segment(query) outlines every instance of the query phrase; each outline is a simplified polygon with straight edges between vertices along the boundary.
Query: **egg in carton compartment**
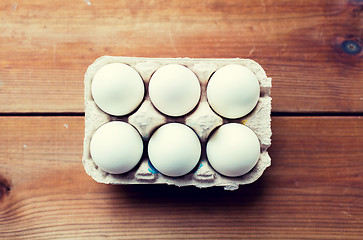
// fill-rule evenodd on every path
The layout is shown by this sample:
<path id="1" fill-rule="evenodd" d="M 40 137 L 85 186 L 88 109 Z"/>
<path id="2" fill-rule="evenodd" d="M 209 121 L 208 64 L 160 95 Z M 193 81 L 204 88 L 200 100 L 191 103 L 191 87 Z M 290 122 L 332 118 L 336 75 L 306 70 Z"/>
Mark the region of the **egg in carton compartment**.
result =
<path id="1" fill-rule="evenodd" d="M 271 99 L 270 95 L 271 79 L 267 77 L 265 72 L 259 64 L 252 60 L 235 58 L 227 59 L 160 58 L 119 57 L 109 56 L 104 56 L 97 59 L 87 68 L 84 81 L 85 89 L 85 129 L 84 148 L 82 161 L 86 172 L 97 182 L 108 184 L 166 184 L 180 186 L 195 186 L 201 188 L 220 186 L 227 190 L 236 190 L 241 185 L 255 182 L 272 163 L 267 151 L 271 144 Z M 146 149 L 148 142 L 154 131 L 164 124 L 176 122 L 187 125 L 195 131 L 201 143 L 201 157 L 196 167 L 186 175 L 179 177 L 169 177 L 157 171 L 150 162 Z M 257 135 L 260 145 L 260 154 L 256 165 L 247 173 L 238 177 L 227 177 L 215 171 L 208 161 L 206 154 L 206 144 L 211 133 L 217 128 L 228 123 L 240 123 L 250 128 Z M 210 106 L 207 99 L 207 84 L 212 75 L 220 68 L 232 64 L 241 65 L 251 70 L 255 75 L 259 83 L 260 93 L 257 104 L 251 112 L 242 117 L 234 119 L 225 118 L 215 113 Z M 92 159 L 90 152 L 90 143 L 93 135 L 99 127 L 111 121 L 120 121 L 128 123 L 135 127 L 142 137 L 144 145 L 144 152 L 139 163 L 132 170 L 122 174 L 111 174 L 100 169 Z M 142 102 L 137 109 L 125 116 L 113 116 L 100 109 L 93 99 L 91 89 L 92 81 L 97 71 L 104 66 L 112 63 L 122 63 L 130 66 L 140 74 L 145 86 L 145 94 Z M 191 70 L 197 77 L 200 83 L 201 93 L 198 104 L 191 112 L 179 117 L 172 117 L 164 114 L 157 110 L 151 102 L 148 90 L 150 80 L 155 71 L 168 64 L 176 64 L 184 66 Z"/>

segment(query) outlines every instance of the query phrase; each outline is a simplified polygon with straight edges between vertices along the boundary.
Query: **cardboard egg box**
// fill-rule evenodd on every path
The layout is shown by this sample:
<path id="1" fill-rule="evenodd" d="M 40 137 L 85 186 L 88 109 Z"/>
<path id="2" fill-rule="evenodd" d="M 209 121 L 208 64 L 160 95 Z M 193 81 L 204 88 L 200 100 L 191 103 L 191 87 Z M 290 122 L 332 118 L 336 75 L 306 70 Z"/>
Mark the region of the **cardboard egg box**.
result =
<path id="1" fill-rule="evenodd" d="M 180 58 L 148 58 L 103 56 L 99 58 L 87 68 L 84 81 L 85 87 L 85 128 L 84 149 L 82 162 L 86 171 L 95 181 L 108 184 L 166 184 L 180 186 L 192 185 L 201 188 L 216 186 L 222 186 L 227 190 L 233 190 L 238 189 L 239 185 L 248 184 L 257 180 L 271 163 L 267 150 L 271 144 L 271 99 L 270 94 L 271 80 L 260 65 L 251 59 L 202 59 Z M 211 132 L 219 126 L 229 122 L 241 123 L 253 130 L 259 139 L 261 148 L 259 160 L 253 169 L 245 175 L 238 177 L 227 177 L 220 174 L 213 169 L 208 162 L 206 155 L 206 143 Z M 191 172 L 181 177 L 169 177 L 160 173 L 151 165 L 147 155 L 147 146 L 149 138 L 156 129 L 162 125 L 171 122 L 176 122 L 188 125 L 195 131 L 201 141 L 202 153 L 199 163 Z M 206 89 L 209 78 L 219 68 L 229 64 L 239 64 L 248 68 L 256 75 L 260 85 L 260 98 L 255 108 L 246 116 L 236 119 L 229 119 L 221 117 L 212 110 L 207 101 Z M 142 136 L 144 143 L 144 153 L 140 162 L 133 170 L 123 174 L 112 174 L 102 171 L 93 161 L 90 154 L 90 141 L 94 132 L 102 125 L 110 121 L 124 121 L 134 126 Z M 127 64 L 136 70 L 141 76 L 146 88 L 144 99 L 140 106 L 134 111 L 128 115 L 119 117 L 110 115 L 102 111 L 93 100 L 91 92 L 91 82 L 96 72 L 105 65 L 114 62 Z M 153 73 L 162 66 L 168 64 L 179 64 L 185 66 L 194 72 L 200 81 L 201 89 L 201 98 L 195 109 L 182 117 L 170 117 L 159 112 L 151 103 L 148 92 L 148 83 Z"/>

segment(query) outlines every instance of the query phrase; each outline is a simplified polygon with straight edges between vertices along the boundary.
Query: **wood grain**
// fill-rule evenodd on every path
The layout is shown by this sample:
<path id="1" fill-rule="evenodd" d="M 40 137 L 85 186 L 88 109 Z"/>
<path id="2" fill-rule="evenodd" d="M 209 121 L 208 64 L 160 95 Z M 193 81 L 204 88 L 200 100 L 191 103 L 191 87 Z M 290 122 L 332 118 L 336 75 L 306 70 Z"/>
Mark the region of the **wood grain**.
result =
<path id="1" fill-rule="evenodd" d="M 290 239 L 361 239 L 363 235 L 363 152 L 362 148 L 363 136 L 363 117 L 274 117 L 272 122 L 273 132 L 273 142 L 270 152 L 273 164 L 257 182 L 233 192 L 224 191 L 220 188 L 198 189 L 191 187 L 180 188 L 162 185 L 134 186 L 114 186 L 99 184 L 86 175 L 81 162 L 84 121 L 83 117 L 1 117 L 0 174 L 2 193 L 0 203 L 0 239 L 98 239 L 107 237 L 111 239 Z"/>
<path id="2" fill-rule="evenodd" d="M 58 0 L 16 1 L 5 0 L 0 2 L 0 113 L 36 112 L 83 112 L 83 75 L 88 65 L 98 57 L 104 55 L 159 57 L 231 57 L 252 58 L 259 62 L 273 79 L 273 110 L 279 112 L 363 112 L 363 78 L 362 45 L 363 14 L 361 1 L 347 0 L 301 1 L 277 0 L 246 1 L 230 0 L 194 1 L 190 0 L 178 1 L 146 1 L 142 0 L 128 1 L 100 1 L 92 0 L 62 1 Z M 351 40 L 354 44 L 344 45 L 344 40 Z"/>

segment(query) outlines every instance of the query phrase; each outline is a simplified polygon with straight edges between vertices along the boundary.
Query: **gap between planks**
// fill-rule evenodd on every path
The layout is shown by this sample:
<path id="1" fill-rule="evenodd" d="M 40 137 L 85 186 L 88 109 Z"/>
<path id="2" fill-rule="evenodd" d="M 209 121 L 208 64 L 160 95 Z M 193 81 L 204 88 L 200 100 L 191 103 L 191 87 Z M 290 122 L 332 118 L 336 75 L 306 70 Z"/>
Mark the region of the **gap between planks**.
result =
<path id="1" fill-rule="evenodd" d="M 363 116 L 363 112 L 272 112 L 270 117 L 345 117 L 343 116 L 352 117 L 359 117 Z M 0 117 L 22 117 L 20 116 L 29 117 L 55 117 L 59 116 L 64 117 L 73 117 L 85 116 L 85 112 L 30 112 L 32 113 L 24 112 L 20 113 L 16 112 L 12 113 L 0 113 Z"/>

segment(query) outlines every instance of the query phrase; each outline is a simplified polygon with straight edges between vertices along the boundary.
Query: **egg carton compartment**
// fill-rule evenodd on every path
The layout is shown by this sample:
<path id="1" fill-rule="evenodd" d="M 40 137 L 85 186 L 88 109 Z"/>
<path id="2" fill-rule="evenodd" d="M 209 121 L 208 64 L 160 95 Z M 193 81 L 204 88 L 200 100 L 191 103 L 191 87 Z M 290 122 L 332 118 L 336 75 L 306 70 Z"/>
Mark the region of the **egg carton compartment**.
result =
<path id="1" fill-rule="evenodd" d="M 89 66 L 85 74 L 85 93 L 85 128 L 84 149 L 82 161 L 86 172 L 97 182 L 108 184 L 166 184 L 180 186 L 193 185 L 200 188 L 216 186 L 222 186 L 227 190 L 233 190 L 238 189 L 239 185 L 249 184 L 257 180 L 271 163 L 267 150 L 271 144 L 271 99 L 270 95 L 271 79 L 267 77 L 265 72 L 261 66 L 253 60 L 236 58 L 232 59 L 202 59 L 180 58 L 146 58 L 102 56 Z M 202 148 L 201 158 L 197 166 L 189 173 L 180 177 L 168 177 L 158 172 L 151 164 L 146 154 L 147 142 L 154 131 L 164 124 L 173 122 L 185 124 L 193 129 L 199 137 Z M 260 155 L 256 165 L 251 171 L 241 177 L 227 177 L 220 174 L 213 169 L 207 160 L 205 148 L 209 136 L 214 129 L 226 123 L 242 123 L 251 129 L 258 137 L 260 144 Z M 237 119 L 227 119 L 215 113 L 208 103 L 206 93 L 208 81 L 213 73 L 220 68 L 230 64 L 236 64 L 244 66 L 251 70 L 257 77 L 260 87 L 260 95 L 257 105 L 248 115 Z M 138 130 L 144 141 L 144 153 L 138 165 L 129 172 L 122 174 L 110 174 L 100 169 L 91 158 L 90 149 L 90 142 L 94 133 L 101 125 L 114 120 L 127 122 L 132 125 Z M 143 79 L 146 91 L 143 101 L 137 109 L 128 115 L 119 117 L 110 115 L 101 110 L 96 104 L 91 93 L 91 85 L 93 77 L 100 68 L 111 63 L 121 63 L 129 65 L 137 71 Z M 149 80 L 154 72 L 161 67 L 168 64 L 180 64 L 190 69 L 198 78 L 201 88 L 201 95 L 198 105 L 189 113 L 180 117 L 171 117 L 163 114 L 156 109 L 151 102 L 148 91 Z"/>

